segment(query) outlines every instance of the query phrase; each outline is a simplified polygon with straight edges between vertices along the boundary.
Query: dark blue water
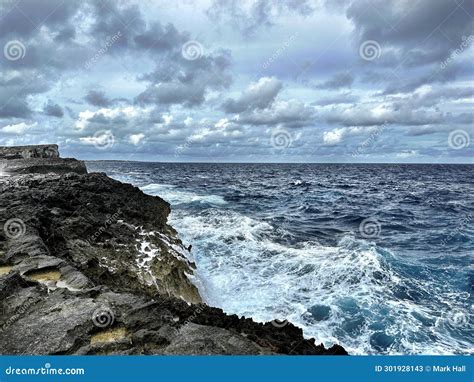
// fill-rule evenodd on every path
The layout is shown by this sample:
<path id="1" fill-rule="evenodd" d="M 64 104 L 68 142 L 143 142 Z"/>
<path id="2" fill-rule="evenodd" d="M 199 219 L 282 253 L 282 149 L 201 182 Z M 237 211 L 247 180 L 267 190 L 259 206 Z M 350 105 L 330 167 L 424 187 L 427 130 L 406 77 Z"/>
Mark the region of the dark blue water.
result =
<path id="1" fill-rule="evenodd" d="M 205 286 L 200 290 L 209 304 L 221 307 L 226 311 L 265 321 L 275 318 L 287 319 L 303 328 L 306 335 L 326 344 L 340 343 L 353 353 L 416 354 L 473 353 L 473 297 L 474 273 L 472 262 L 474 255 L 474 166 L 464 165 L 224 164 L 175 164 L 108 162 L 88 162 L 89 171 L 103 171 L 115 178 L 141 187 L 144 192 L 162 197 L 171 203 L 173 211 L 170 221 L 186 244 L 192 244 L 200 278 Z"/>

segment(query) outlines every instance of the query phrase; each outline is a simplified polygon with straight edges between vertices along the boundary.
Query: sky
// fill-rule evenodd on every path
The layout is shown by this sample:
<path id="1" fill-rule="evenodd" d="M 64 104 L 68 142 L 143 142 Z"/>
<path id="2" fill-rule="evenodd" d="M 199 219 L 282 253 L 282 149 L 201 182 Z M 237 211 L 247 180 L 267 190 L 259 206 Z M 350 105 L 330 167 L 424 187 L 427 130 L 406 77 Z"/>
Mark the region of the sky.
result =
<path id="1" fill-rule="evenodd" d="M 466 0 L 228 0 L 177 1 L 151 0 L 132 1 L 94 0 L 0 0 L 0 145 L 59 144 L 61 155 L 85 159 L 103 159 L 192 162 L 335 162 L 474 163 L 473 84 L 474 22 L 474 2 Z"/>

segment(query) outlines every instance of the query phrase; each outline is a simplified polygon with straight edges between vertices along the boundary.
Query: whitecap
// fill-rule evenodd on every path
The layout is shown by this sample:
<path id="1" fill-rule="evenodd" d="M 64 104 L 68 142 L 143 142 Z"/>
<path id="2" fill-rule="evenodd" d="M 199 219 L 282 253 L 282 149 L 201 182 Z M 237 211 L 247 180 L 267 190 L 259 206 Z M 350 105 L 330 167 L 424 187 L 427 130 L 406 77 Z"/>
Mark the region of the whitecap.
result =
<path id="1" fill-rule="evenodd" d="M 175 185 L 153 183 L 139 188 L 147 194 L 159 196 L 170 203 L 172 205 L 188 204 L 193 203 L 207 204 L 213 206 L 221 206 L 227 204 L 223 197 L 216 195 L 208 194 L 210 195 L 201 195 L 177 189 Z"/>

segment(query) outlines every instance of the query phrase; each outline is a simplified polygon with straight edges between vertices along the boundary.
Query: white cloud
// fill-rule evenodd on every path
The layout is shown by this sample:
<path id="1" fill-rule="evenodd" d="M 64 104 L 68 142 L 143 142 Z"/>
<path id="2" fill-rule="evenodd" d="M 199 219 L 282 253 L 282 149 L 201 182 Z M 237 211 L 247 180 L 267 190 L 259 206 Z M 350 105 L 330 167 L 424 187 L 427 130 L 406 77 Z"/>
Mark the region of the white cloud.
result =
<path id="1" fill-rule="evenodd" d="M 396 154 L 396 157 L 401 158 L 407 158 L 412 157 L 418 155 L 418 152 L 415 150 L 408 150 Z"/>
<path id="2" fill-rule="evenodd" d="M 8 134 L 22 134 L 27 130 L 36 126 L 38 122 L 35 122 L 29 125 L 24 122 L 20 122 L 22 123 L 16 124 L 7 125 L 1 128 L 1 131 Z"/>
<path id="3" fill-rule="evenodd" d="M 329 145 L 335 145 L 341 142 L 342 138 L 344 134 L 344 128 L 338 128 L 340 129 L 335 129 L 331 131 L 327 131 L 323 133 L 323 138 L 324 144 Z"/>
<path id="4" fill-rule="evenodd" d="M 226 112 L 231 113 L 236 113 L 243 112 L 247 110 L 263 109 L 269 107 L 274 101 L 276 97 L 282 88 L 282 82 L 274 77 L 261 77 L 258 82 L 251 83 L 249 86 L 241 95 L 237 100 L 231 99 L 226 100 L 223 106 Z"/>
<path id="5" fill-rule="evenodd" d="M 76 122 L 75 127 L 80 130 L 84 130 L 87 126 L 88 124 L 88 120 L 92 118 L 95 114 L 93 111 L 86 110 L 79 113 L 79 118 Z"/>
<path id="6" fill-rule="evenodd" d="M 193 122 L 193 118 L 188 116 L 184 121 L 185 122 L 183 122 L 186 127 L 187 127 L 191 126 Z"/>
<path id="7" fill-rule="evenodd" d="M 80 137 L 79 140 L 82 143 L 86 145 L 93 145 L 100 148 L 101 147 L 111 147 L 113 144 L 115 140 L 113 133 L 109 130 L 101 130 L 103 131 L 98 131 L 92 136 L 84 137 Z"/>
<path id="8" fill-rule="evenodd" d="M 118 117 L 123 117 L 127 119 L 131 119 L 136 117 L 141 114 L 145 114 L 150 112 L 150 108 L 139 108 L 132 106 L 126 106 L 128 107 L 106 108 L 102 108 L 96 111 L 85 110 L 79 113 L 79 117 L 75 124 L 75 127 L 80 130 L 84 130 L 88 126 L 92 119 L 101 117 L 103 119 L 107 120 L 111 120 Z"/>
<path id="9" fill-rule="evenodd" d="M 145 134 L 141 133 L 137 133 L 139 134 L 133 134 L 129 136 L 129 142 L 134 145 L 136 146 L 145 138 Z"/>
<path id="10" fill-rule="evenodd" d="M 380 127 L 360 127 L 354 126 L 356 127 L 346 127 L 338 128 L 328 131 L 323 132 L 323 138 L 324 144 L 329 145 L 335 145 L 339 143 L 347 136 L 355 136 L 380 131 Z"/>
<path id="11" fill-rule="evenodd" d="M 163 119 L 165 125 L 170 125 L 173 120 L 173 116 L 170 114 L 164 114 L 162 115 Z"/>
<path id="12" fill-rule="evenodd" d="M 230 123 L 228 119 L 226 118 L 222 119 L 220 119 L 215 125 L 215 127 L 219 129 L 220 128 L 226 128 Z"/>
<path id="13" fill-rule="evenodd" d="M 442 123 L 446 117 L 442 111 L 426 108 L 421 108 L 415 109 L 409 101 L 403 102 L 389 102 L 370 101 L 366 103 L 356 104 L 350 107 L 344 106 L 334 106 L 321 111 L 321 115 L 326 118 L 326 121 L 333 124 L 337 124 L 345 126 L 372 126 L 388 124 L 394 124 L 412 126 L 417 126 Z"/>
<path id="14" fill-rule="evenodd" d="M 278 125 L 286 127 L 303 127 L 311 124 L 315 114 L 315 108 L 299 101 L 292 99 L 294 100 L 282 101 L 275 101 L 269 108 L 261 110 L 254 110 L 251 112 L 245 112 L 233 119 L 240 124 L 261 125 Z"/>

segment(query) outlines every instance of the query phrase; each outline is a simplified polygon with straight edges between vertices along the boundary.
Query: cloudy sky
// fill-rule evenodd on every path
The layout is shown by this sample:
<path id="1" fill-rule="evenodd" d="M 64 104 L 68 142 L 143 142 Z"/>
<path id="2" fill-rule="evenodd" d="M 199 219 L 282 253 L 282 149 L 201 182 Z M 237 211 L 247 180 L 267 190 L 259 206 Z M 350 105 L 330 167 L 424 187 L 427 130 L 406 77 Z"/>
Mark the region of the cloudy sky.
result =
<path id="1" fill-rule="evenodd" d="M 131 1 L 95 0 L 0 0 L 0 111 L 0 145 L 59 143 L 62 155 L 88 159 L 115 159 L 169 161 L 292 162 L 394 162 L 473 163 L 474 151 L 473 100 L 474 2 L 469 0 L 251 0 L 212 0 L 190 1 L 149 0 Z"/>

